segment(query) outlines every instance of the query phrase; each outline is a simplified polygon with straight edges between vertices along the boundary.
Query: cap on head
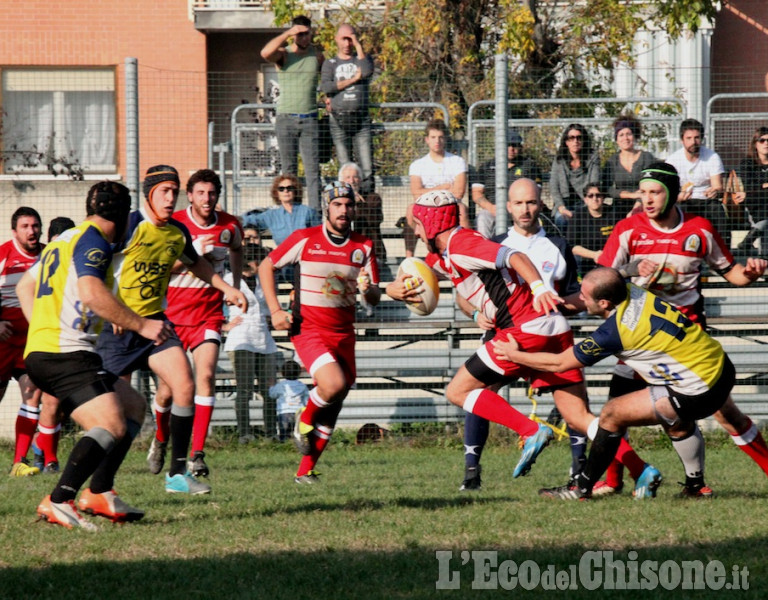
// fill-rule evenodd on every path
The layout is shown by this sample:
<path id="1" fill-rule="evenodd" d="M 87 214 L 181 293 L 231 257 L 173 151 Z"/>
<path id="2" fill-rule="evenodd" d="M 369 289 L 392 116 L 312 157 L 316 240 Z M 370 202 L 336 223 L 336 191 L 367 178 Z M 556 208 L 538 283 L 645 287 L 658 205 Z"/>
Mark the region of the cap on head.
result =
<path id="1" fill-rule="evenodd" d="M 459 223 L 459 209 L 458 200 L 451 192 L 444 190 L 435 190 L 424 193 L 417 199 L 413 209 L 413 216 L 419 220 L 423 227 L 431 249 L 435 251 L 434 239 L 442 232 L 455 228 Z"/>
<path id="2" fill-rule="evenodd" d="M 143 191 L 146 198 L 150 199 L 152 193 L 155 188 L 162 183 L 167 182 L 173 182 L 180 186 L 180 180 L 178 172 L 174 167 L 167 165 L 156 165 L 148 169 L 143 184 Z"/>
<path id="3" fill-rule="evenodd" d="M 663 208 L 659 215 L 662 217 L 668 215 L 677 200 L 680 190 L 680 181 L 678 173 L 675 167 L 665 162 L 658 162 L 650 165 L 642 171 L 640 182 L 645 181 L 653 181 L 659 183 L 666 189 L 667 195 L 667 199 Z"/>
<path id="4" fill-rule="evenodd" d="M 325 186 L 321 195 L 323 213 L 327 215 L 328 208 L 332 200 L 345 197 L 351 199 L 353 203 L 356 199 L 354 189 L 348 184 L 342 182 L 336 181 Z"/>
<path id="5" fill-rule="evenodd" d="M 523 142 L 522 136 L 515 130 L 509 129 L 507 132 L 507 146 L 522 146 Z"/>
<path id="6" fill-rule="evenodd" d="M 117 225 L 118 238 L 122 236 L 122 231 L 126 227 L 128 216 L 131 210 L 131 197 L 128 188 L 119 183 L 110 181 L 103 181 L 93 185 L 90 189 L 87 197 L 86 212 L 88 216 L 96 215 Z"/>

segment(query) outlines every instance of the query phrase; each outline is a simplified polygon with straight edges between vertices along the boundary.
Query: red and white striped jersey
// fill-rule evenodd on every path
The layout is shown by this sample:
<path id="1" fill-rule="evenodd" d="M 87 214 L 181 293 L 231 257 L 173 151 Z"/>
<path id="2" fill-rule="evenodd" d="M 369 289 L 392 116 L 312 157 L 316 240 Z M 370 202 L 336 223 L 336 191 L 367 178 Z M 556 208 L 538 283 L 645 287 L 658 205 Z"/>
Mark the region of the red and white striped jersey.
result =
<path id="1" fill-rule="evenodd" d="M 27 330 L 28 324 L 21 310 L 19 301 L 16 291 L 16 285 L 28 269 L 37 261 L 39 254 L 31 255 L 21 249 L 15 240 L 11 239 L 0 245 L 0 320 L 12 322 L 15 331 Z M 40 248 L 44 248 L 41 243 Z"/>
<path id="2" fill-rule="evenodd" d="M 450 278 L 458 293 L 481 311 L 489 319 L 495 321 L 497 329 L 506 329 L 518 326 L 543 316 L 533 308 L 533 297 L 529 287 L 513 268 L 505 266 L 508 253 L 517 251 L 487 239 L 476 231 L 457 227 L 449 237 L 446 250 L 442 257 L 434 253 L 428 255 L 426 261 L 432 268 L 441 272 Z"/>
<path id="3" fill-rule="evenodd" d="M 616 224 L 598 260 L 599 265 L 617 268 L 639 259 L 648 259 L 660 265 L 655 273 L 647 277 L 632 277 L 633 283 L 650 291 L 677 307 L 691 307 L 698 301 L 701 295 L 698 288 L 701 270 L 704 262 L 721 275 L 732 269 L 735 263 L 732 254 L 709 220 L 703 217 L 686 214 L 677 206 L 681 219 L 675 228 L 668 230 L 660 228 L 643 213 L 623 219 Z"/>
<path id="4" fill-rule="evenodd" d="M 350 232 L 349 237 L 341 244 L 337 245 L 329 238 L 326 227 L 322 225 L 296 231 L 268 255 L 277 269 L 293 264 L 298 264 L 299 276 L 294 302 L 292 335 L 308 330 L 350 331 L 354 322 L 358 275 L 364 267 L 374 285 L 378 285 L 379 279 L 378 268 L 371 240 L 355 232 Z"/>
<path id="5" fill-rule="evenodd" d="M 174 323 L 181 325 L 192 325 L 200 323 L 212 316 L 220 315 L 223 321 L 223 298 L 222 293 L 197 277 L 185 267 L 172 273 L 168 287 L 166 316 Z M 186 226 L 193 240 L 193 244 L 200 254 L 210 261 L 215 272 L 223 277 L 225 269 L 224 267 L 230 248 L 240 248 L 242 241 L 242 229 L 237 218 L 225 212 L 214 211 L 215 219 L 211 225 L 201 226 L 192 218 L 191 207 L 175 212 L 173 218 Z M 210 236 L 210 240 L 202 247 L 205 236 Z"/>

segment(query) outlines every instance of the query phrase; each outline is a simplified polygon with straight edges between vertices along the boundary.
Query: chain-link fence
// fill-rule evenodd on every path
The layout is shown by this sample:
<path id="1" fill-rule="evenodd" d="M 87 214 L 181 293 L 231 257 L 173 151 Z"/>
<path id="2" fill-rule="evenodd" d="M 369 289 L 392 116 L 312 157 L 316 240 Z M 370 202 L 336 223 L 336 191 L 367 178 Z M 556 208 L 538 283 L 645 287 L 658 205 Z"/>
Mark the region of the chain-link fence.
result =
<path id="1" fill-rule="evenodd" d="M 34 206 L 41 214 L 44 230 L 54 216 L 69 216 L 77 222 L 85 218 L 84 197 L 92 181 L 107 177 L 127 181 L 132 165 L 142 175 L 151 164 L 173 164 L 182 173 L 182 187 L 192 171 L 209 166 L 219 171 L 225 183 L 225 208 L 239 215 L 262 212 L 274 206 L 271 184 L 282 168 L 274 126 L 275 76 L 269 71 L 234 73 L 179 72 L 138 64 L 138 155 L 132 159 L 126 151 L 127 89 L 124 64 L 113 69 L 45 71 L 19 68 L 2 70 L 2 179 L 0 183 L 0 221 L 8 223 L 18 206 Z M 443 389 L 455 371 L 479 345 L 480 330 L 456 308 L 451 287 L 444 281 L 438 310 L 427 318 L 416 317 L 401 305 L 386 300 L 370 314 L 358 309 L 358 381 L 341 414 L 341 423 L 435 421 L 457 421 L 463 414 L 444 400 Z M 551 206 L 550 171 L 566 125 L 579 122 L 592 137 L 601 169 L 618 149 L 613 122 L 619 115 L 631 113 L 641 123 L 643 134 L 635 145 L 661 159 L 681 146 L 677 128 L 684 117 L 695 117 L 707 126 L 707 144 L 721 154 L 727 172 L 736 168 L 754 145 L 750 138 L 757 127 L 768 126 L 765 94 L 713 98 L 705 115 L 691 114 L 677 92 L 709 76 L 699 71 L 673 83 L 609 98 L 576 98 L 563 101 L 509 98 L 508 129 L 518 133 L 525 152 L 541 174 L 545 202 Z M 402 221 L 411 198 L 410 163 L 428 153 L 424 127 L 432 119 L 449 120 L 450 135 L 447 150 L 464 158 L 470 175 L 464 202 L 473 207 L 472 185 L 495 160 L 494 98 L 488 98 L 466 108 L 443 107 L 431 97 L 419 104 L 378 103 L 374 88 L 370 113 L 374 181 L 369 190 L 380 196 L 381 209 L 375 224 L 386 252 L 385 277 L 392 277 L 405 254 Z M 768 415 L 768 405 L 762 402 L 763 380 L 768 367 L 761 364 L 761 346 L 766 342 L 763 283 L 736 292 L 715 272 L 706 274 L 705 289 L 713 325 L 726 347 L 742 359 L 737 397 L 747 403 L 746 411 L 760 417 Z M 234 426 L 236 385 L 231 363 L 221 358 L 215 424 Z M 328 133 L 318 142 L 325 157 L 318 174 L 322 183 L 335 179 L 340 166 Z M 11 437 L 19 400 L 13 383 L 1 408 L 2 435 Z M 733 224 L 732 246 L 739 261 L 766 251 L 758 247 L 738 249 L 750 227 L 748 218 Z M 607 373 L 588 374 L 593 404 L 599 407 L 606 396 Z M 290 342 L 282 333 L 276 335 L 280 352 L 270 375 L 278 375 L 283 360 L 294 356 Z M 263 424 L 263 397 L 253 391 L 250 407 L 253 424 Z M 523 383 L 512 388 L 510 398 L 522 411 L 530 407 Z M 414 80 L 398 83 L 405 90 L 429 80 L 429 74 L 414 74 Z M 661 69 L 645 81 L 668 81 Z M 262 243 L 269 249 L 275 244 L 265 229 Z M 305 176 L 304 162 L 300 159 L 297 175 Z M 423 256 L 426 248 L 419 243 L 415 255 Z M 552 405 L 548 397 L 540 408 L 545 412 Z M 281 299 L 287 300 L 288 287 L 281 287 Z M 177 208 L 187 205 L 182 191 Z M 321 102 L 318 113 L 327 113 Z"/>

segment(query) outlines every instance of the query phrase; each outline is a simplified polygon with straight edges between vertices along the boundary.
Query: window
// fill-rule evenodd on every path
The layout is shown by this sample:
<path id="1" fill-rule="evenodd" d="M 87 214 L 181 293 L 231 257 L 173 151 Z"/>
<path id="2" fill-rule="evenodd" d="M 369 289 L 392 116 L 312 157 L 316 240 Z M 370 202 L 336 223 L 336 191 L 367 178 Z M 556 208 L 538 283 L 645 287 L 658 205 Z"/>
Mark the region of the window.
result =
<path id="1" fill-rule="evenodd" d="M 2 168 L 4 173 L 47 173 L 71 175 L 93 173 L 115 173 L 116 167 L 115 69 L 25 69 L 7 68 L 2 70 L 2 106 L 0 136 L 2 147 Z"/>

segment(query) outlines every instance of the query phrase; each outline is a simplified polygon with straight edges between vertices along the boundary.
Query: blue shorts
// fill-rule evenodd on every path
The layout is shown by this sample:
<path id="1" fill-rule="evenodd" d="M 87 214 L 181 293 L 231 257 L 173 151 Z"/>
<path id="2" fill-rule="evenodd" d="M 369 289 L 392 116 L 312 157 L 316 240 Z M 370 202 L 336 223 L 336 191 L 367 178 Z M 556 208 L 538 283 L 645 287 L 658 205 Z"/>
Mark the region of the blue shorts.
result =
<path id="1" fill-rule="evenodd" d="M 149 369 L 148 362 L 149 357 L 172 347 L 184 348 L 175 331 L 163 344 L 155 346 L 153 341 L 143 337 L 132 331 L 127 331 L 120 335 L 116 335 L 113 331 L 111 323 L 105 322 L 103 328 L 96 345 L 96 350 L 102 358 L 105 370 L 118 376 L 127 375 L 139 369 Z M 162 320 L 172 325 L 162 312 L 146 318 Z"/>

